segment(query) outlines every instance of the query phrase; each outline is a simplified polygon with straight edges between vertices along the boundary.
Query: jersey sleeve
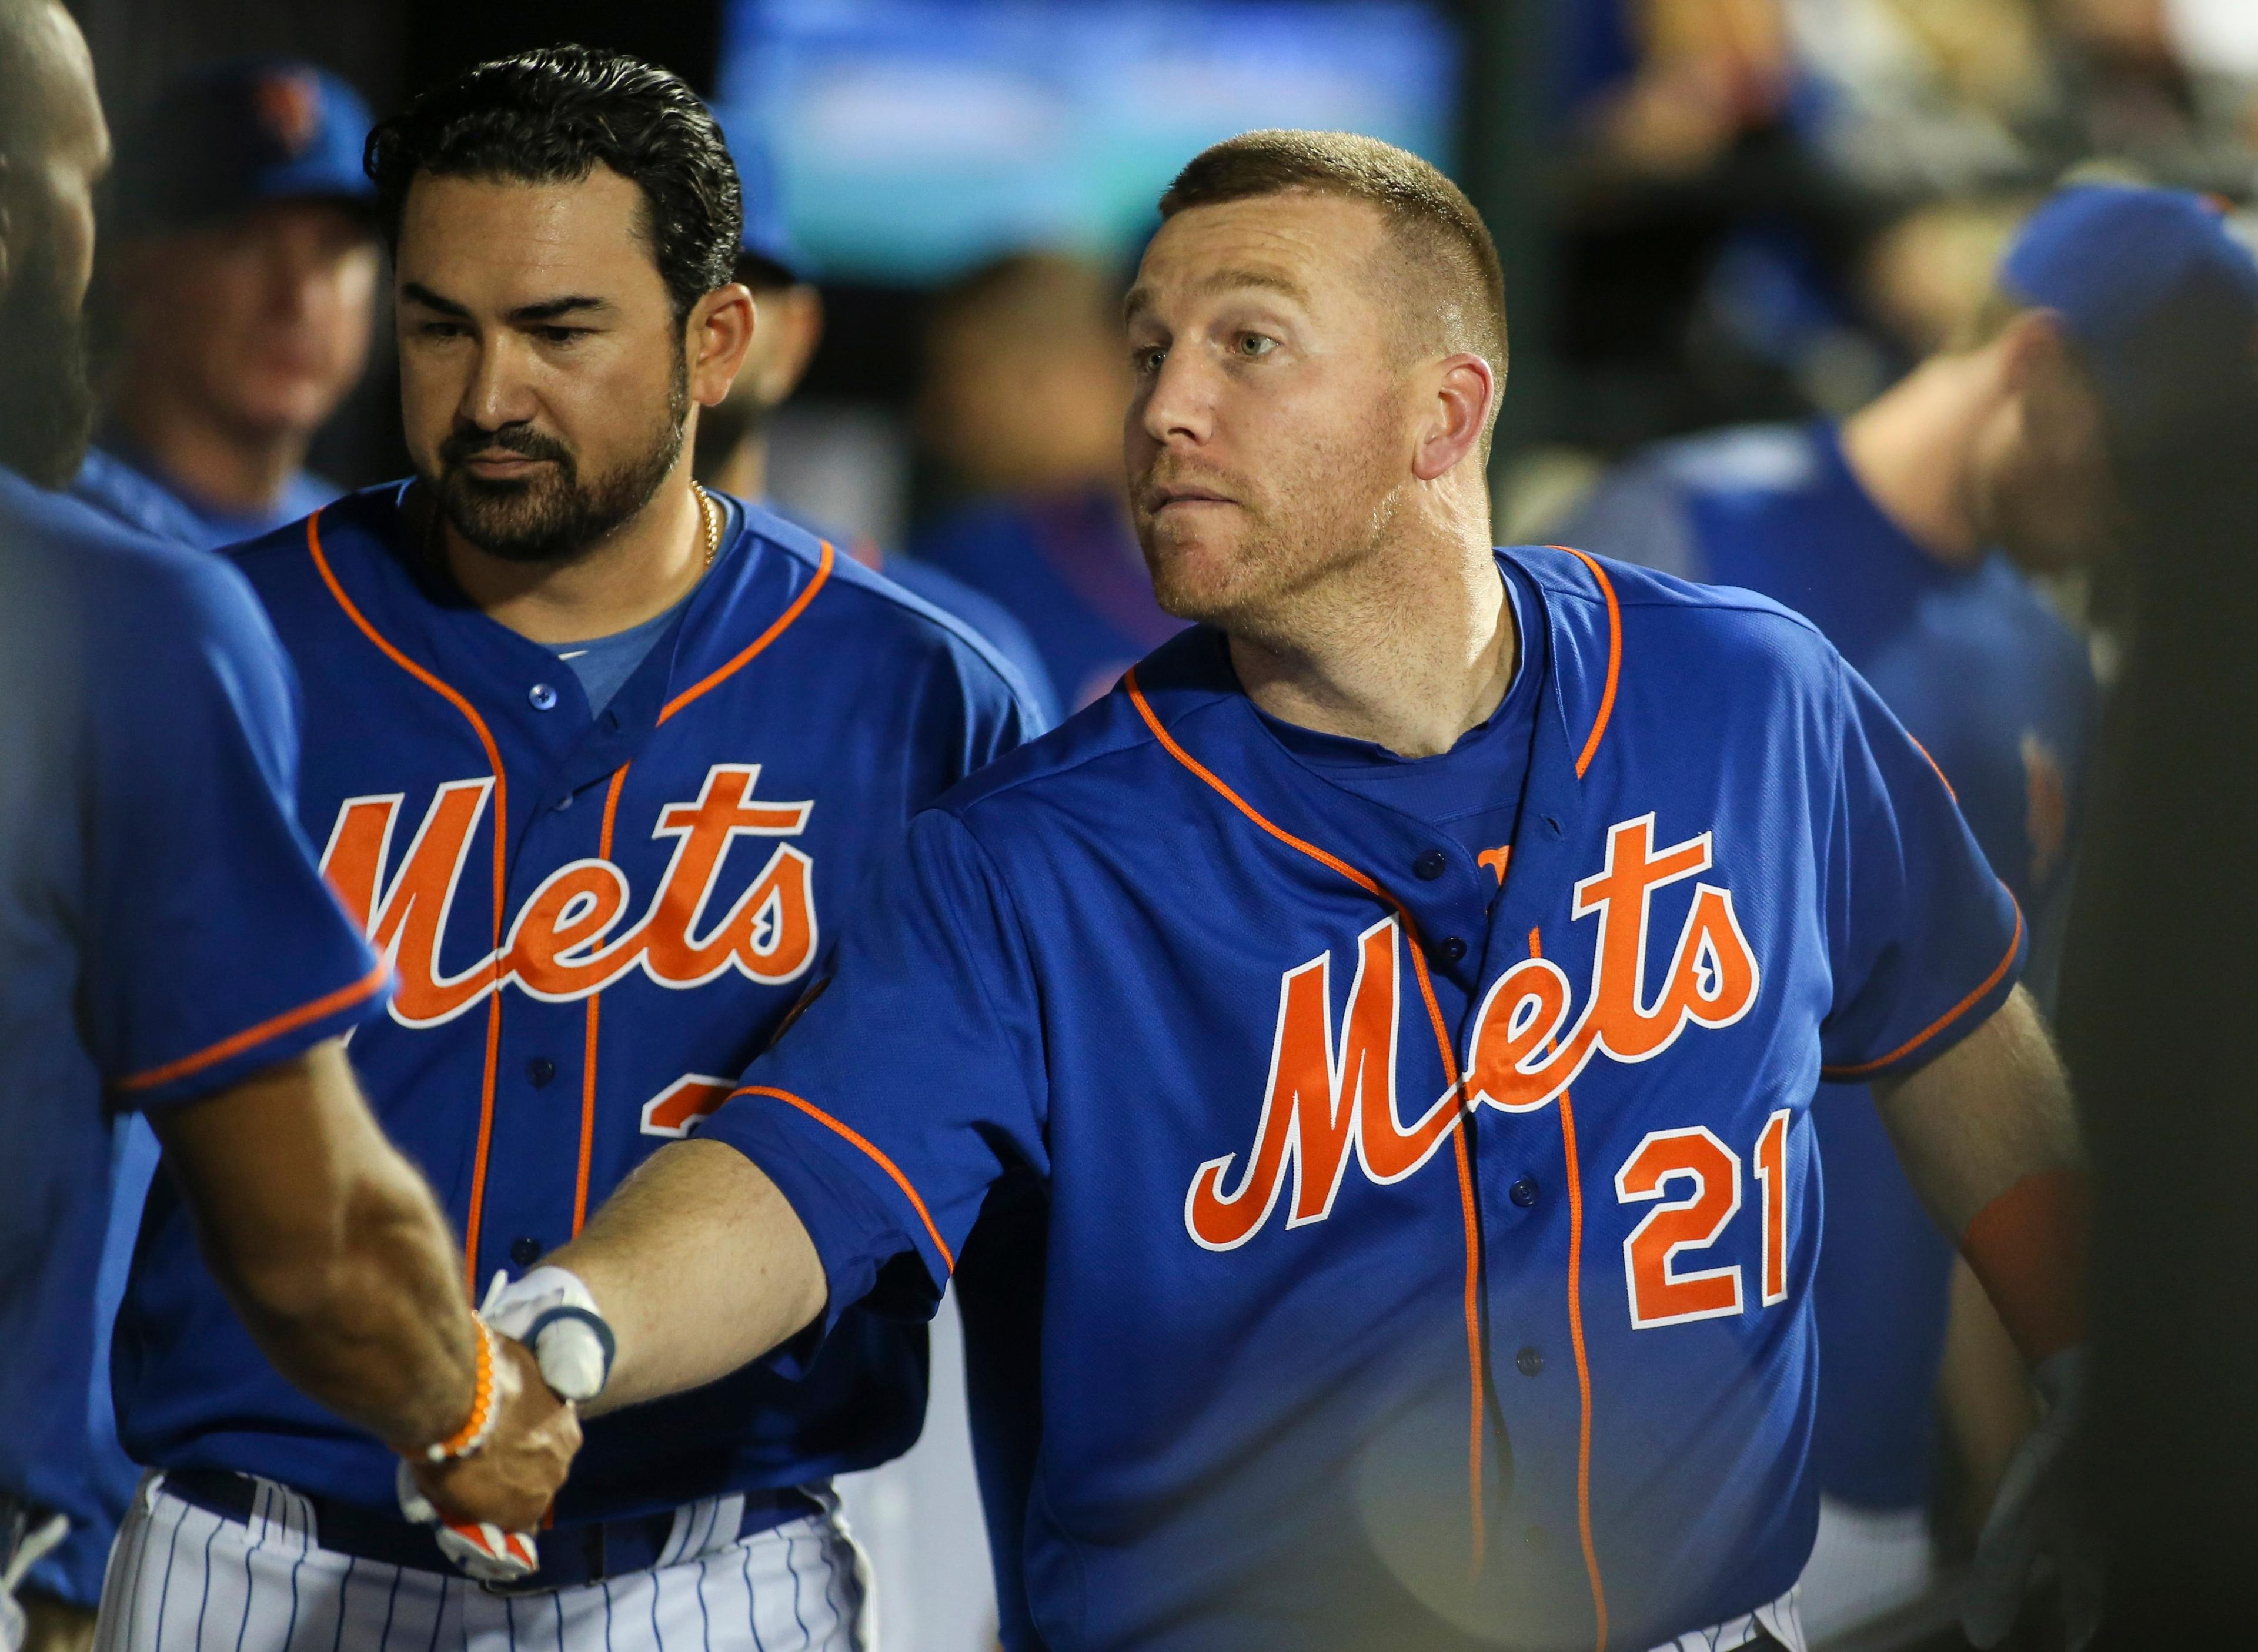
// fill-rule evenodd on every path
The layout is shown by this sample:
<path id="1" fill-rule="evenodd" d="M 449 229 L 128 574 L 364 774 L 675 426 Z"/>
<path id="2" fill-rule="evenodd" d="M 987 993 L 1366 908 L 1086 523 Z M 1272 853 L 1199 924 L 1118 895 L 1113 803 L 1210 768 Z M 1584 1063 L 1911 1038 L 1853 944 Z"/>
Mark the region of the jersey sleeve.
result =
<path id="1" fill-rule="evenodd" d="M 865 1296 L 881 1312 L 927 1315 L 937 1302 L 991 1185 L 1015 1166 L 1047 1175 L 1046 1095 L 1038 1000 L 1017 916 L 994 863 L 961 821 L 944 810 L 920 814 L 844 936 L 833 975 L 809 992 L 801 1013 L 743 1075 L 742 1088 L 697 1131 L 747 1155 L 775 1181 L 809 1232 L 826 1270 L 830 1295 L 821 1329 Z"/>
<path id="2" fill-rule="evenodd" d="M 2028 946 L 2024 919 L 2013 897 L 1993 875 L 1939 770 L 1862 677 L 1837 660 L 1839 759 L 1828 837 L 1826 917 L 1834 988 L 1831 1006 L 1821 1029 L 1822 1073 L 1830 1081 L 1857 1080 L 1911 1070 L 1933 1059 L 1984 1023 L 2013 991 Z"/>
<path id="3" fill-rule="evenodd" d="M 82 1014 L 89 1048 L 119 1106 L 146 1110 L 196 1100 L 356 1025 L 381 996 L 384 972 L 322 879 L 296 820 L 297 706 L 289 666 L 246 584 L 217 558 L 172 566 L 153 591 L 106 608 L 89 642 L 88 879 Z"/>

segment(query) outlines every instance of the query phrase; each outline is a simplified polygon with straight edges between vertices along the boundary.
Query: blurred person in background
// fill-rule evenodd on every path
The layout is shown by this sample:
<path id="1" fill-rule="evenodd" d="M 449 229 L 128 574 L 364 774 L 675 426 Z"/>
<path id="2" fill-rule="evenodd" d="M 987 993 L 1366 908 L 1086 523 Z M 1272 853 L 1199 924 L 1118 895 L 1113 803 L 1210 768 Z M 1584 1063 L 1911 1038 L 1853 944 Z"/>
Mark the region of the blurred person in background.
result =
<path id="1" fill-rule="evenodd" d="M 345 83 L 307 64 L 261 60 L 228 63 L 187 74 L 165 89 L 121 146 L 111 181 L 96 293 L 105 292 L 114 329 L 108 420 L 73 485 L 74 494 L 130 528 L 172 542 L 208 549 L 252 536 L 334 498 L 338 491 L 302 469 L 309 439 L 360 377 L 366 358 L 376 263 L 359 153 L 369 124 L 366 108 Z M 117 1443 L 108 1377 L 110 1335 L 146 1196 L 159 1162 L 158 1141 L 145 1123 L 126 1119 L 114 1137 L 111 1211 L 94 1294 L 94 1381 L 88 1407 L 98 1517 L 87 1518 L 31 1572 L 32 1585 L 90 1611 L 96 1603 L 111 1539 L 140 1473 Z"/>
<path id="2" fill-rule="evenodd" d="M 756 321 L 743 365 L 724 401 L 705 410 L 699 425 L 692 465 L 699 483 L 773 511 L 779 508 L 770 496 L 770 432 L 774 415 L 798 387 L 820 344 L 825 324 L 823 300 L 787 227 L 771 160 L 752 142 L 740 136 L 731 142 L 743 190 L 746 219 L 735 278 L 752 293 Z M 1058 715 L 1047 671 L 1025 627 L 1000 604 L 939 569 L 902 555 L 890 555 L 866 535 L 841 534 L 825 524 L 805 521 L 799 523 L 839 545 L 840 549 L 973 628 L 1016 669 L 1047 726 Z"/>
<path id="3" fill-rule="evenodd" d="M 2112 551 L 2123 514 L 2103 439 L 2105 417 L 2128 417 L 2173 394 L 2169 366 L 2144 356 L 2147 338 L 2189 292 L 2217 289 L 2258 325 L 2258 269 L 2212 208 L 2188 194 L 2082 185 L 2061 191 L 2030 217 L 2000 262 L 1996 295 L 1973 337 L 1943 351 L 1843 424 L 1747 428 L 1663 445 L 1629 462 L 1558 530 L 1571 543 L 1703 581 L 1750 587 L 1798 609 L 1821 627 L 1927 748 L 1948 779 L 1988 860 L 2031 917 L 2034 992 L 2050 1003 L 2094 721 L 2095 691 L 2084 645 L 2025 578 L 2091 564 Z M 1826 1500 L 1804 1602 L 1814 1634 L 1845 1628 L 1921 1594 L 1932 1581 L 1931 1480 L 1940 1365 L 1946 1370 L 1947 1418 L 1979 1509 L 2027 1418 L 2020 1377 L 1998 1329 L 1907 1186 L 1864 1086 L 1843 1086 L 1814 1110 L 1829 1194 L 1816 1295 L 1822 1344 L 1816 1462 Z"/>
<path id="4" fill-rule="evenodd" d="M 927 376 L 917 409 L 919 435 L 968 500 L 912 542 L 912 554 L 996 599 L 1024 625 L 1045 663 L 1060 706 L 1071 713 L 1107 691 L 1125 668 L 1182 627 L 1159 606 L 1128 520 L 1119 468 L 1121 410 L 1129 392 L 1114 284 L 1097 265 L 1059 252 L 1010 254 L 969 274 L 938 297 L 927 337 Z"/>
<path id="5" fill-rule="evenodd" d="M 480 1337 L 455 1286 L 453 1246 L 427 1190 L 373 1126 L 344 1063 L 341 1037 L 382 1000 L 383 973 L 320 881 L 288 795 L 298 751 L 291 677 L 240 579 L 215 559 L 149 538 L 62 491 L 81 466 L 93 417 L 81 313 L 93 255 L 93 188 L 110 153 L 83 41 L 60 5 L 0 0 L 0 1647 L 62 1652 L 85 1645 L 120 1501 L 90 1439 L 91 1412 L 107 1422 L 109 1389 L 93 1377 L 107 1337 L 92 1312 L 117 1121 L 144 1113 L 156 1124 L 206 1258 L 266 1357 L 306 1392 L 387 1439 L 416 1447 L 454 1432 L 486 1380 L 514 1418 L 495 1443 L 531 1441 L 550 1471 L 521 1518 L 544 1507 L 569 1455 L 572 1429 L 536 1439 L 558 1412 L 536 1377 Z"/>
<path id="6" fill-rule="evenodd" d="M 187 530 L 208 546 L 250 539 L 333 500 L 341 490 L 303 468 L 311 439 L 362 377 L 369 351 L 379 260 L 359 155 L 370 123 L 363 100 L 340 79 L 303 62 L 250 59 L 196 70 L 169 85 L 122 139 L 106 216 L 100 297 L 110 347 L 104 419 L 80 491 L 115 511 L 139 515 L 153 532 Z"/>

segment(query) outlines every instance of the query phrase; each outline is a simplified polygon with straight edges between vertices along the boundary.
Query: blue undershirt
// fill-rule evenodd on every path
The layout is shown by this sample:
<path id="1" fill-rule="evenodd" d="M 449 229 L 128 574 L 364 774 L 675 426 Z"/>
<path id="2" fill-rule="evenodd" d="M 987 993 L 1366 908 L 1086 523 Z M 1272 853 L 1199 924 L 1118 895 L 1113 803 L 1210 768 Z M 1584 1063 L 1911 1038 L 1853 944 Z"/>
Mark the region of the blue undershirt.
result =
<path id="1" fill-rule="evenodd" d="M 650 620 L 606 637 L 552 645 L 553 651 L 573 670 L 583 688 L 592 714 L 600 714 L 614 696 L 630 679 L 689 599 L 686 596 L 683 601 Z"/>
<path id="2" fill-rule="evenodd" d="M 1447 753 L 1408 759 L 1370 741 L 1322 733 L 1264 715 L 1265 724 L 1285 748 L 1306 767 L 1337 785 L 1448 833 L 1476 857 L 1509 847 L 1525 782 L 1547 648 L 1537 596 L 1518 570 L 1504 567 L 1504 584 L 1517 639 L 1518 654 L 1513 679 L 1495 712 L 1462 734 Z M 1502 865 L 1492 863 L 1502 882 Z"/>

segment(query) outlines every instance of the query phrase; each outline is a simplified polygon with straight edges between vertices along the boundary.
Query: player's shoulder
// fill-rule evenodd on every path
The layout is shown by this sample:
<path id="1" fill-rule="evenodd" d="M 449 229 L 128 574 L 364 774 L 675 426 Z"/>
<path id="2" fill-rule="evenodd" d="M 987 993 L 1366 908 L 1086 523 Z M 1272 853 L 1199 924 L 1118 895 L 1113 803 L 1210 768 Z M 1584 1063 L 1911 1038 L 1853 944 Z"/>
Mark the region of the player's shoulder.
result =
<path id="1" fill-rule="evenodd" d="M 1033 698 L 1016 669 L 978 632 L 958 617 L 856 559 L 846 544 L 768 508 L 731 499 L 742 515 L 742 531 L 757 542 L 759 553 L 799 564 L 799 580 L 824 577 L 827 588 L 806 613 L 813 635 L 836 629 L 863 670 L 880 663 L 919 670 L 946 670 L 977 693 L 1005 696 L 1026 707 Z"/>
<path id="2" fill-rule="evenodd" d="M 7 471 L 0 473 L 0 531 L 13 564 L 11 598 L 29 601 L 33 592 L 44 592 L 55 622 L 68 627 L 96 679 L 136 684 L 160 700 L 167 683 L 181 672 L 219 672 L 238 680 L 267 675 L 277 655 L 272 630 L 245 578 L 224 560 L 198 549 L 141 531 L 85 501 L 33 486 Z"/>
<path id="3" fill-rule="evenodd" d="M 245 574 L 264 599 L 271 602 L 300 586 L 313 587 L 321 584 L 320 563 L 351 567 L 377 556 L 390 556 L 397 540 L 402 501 L 408 482 L 394 480 L 346 493 L 303 515 L 251 539 L 224 547 L 220 554 Z"/>
<path id="4" fill-rule="evenodd" d="M 933 806 L 969 821 L 996 821 L 1041 813 L 1047 805 L 1066 804 L 1095 788 L 1102 807 L 1124 782 L 1143 784 L 1146 769 L 1157 762 L 1161 773 L 1177 772 L 1160 731 L 1181 731 L 1241 694 L 1232 674 L 1223 635 L 1206 626 L 1193 626 L 1172 637 L 1137 663 L 1113 689 L 1071 715 L 1049 732 L 1001 755 L 938 798 Z"/>
<path id="5" fill-rule="evenodd" d="M 1750 687 L 1767 679 L 1787 680 L 1831 694 L 1842 665 L 1836 648 L 1812 621 L 1767 596 L 1744 588 L 1698 583 L 1648 567 L 1594 555 L 1571 546 L 1505 547 L 1499 554 L 1522 570 L 1544 594 L 1555 622 L 1555 641 L 1574 644 L 1568 659 L 1590 662 L 1587 669 L 1659 684 L 1690 672 L 1729 674 Z"/>

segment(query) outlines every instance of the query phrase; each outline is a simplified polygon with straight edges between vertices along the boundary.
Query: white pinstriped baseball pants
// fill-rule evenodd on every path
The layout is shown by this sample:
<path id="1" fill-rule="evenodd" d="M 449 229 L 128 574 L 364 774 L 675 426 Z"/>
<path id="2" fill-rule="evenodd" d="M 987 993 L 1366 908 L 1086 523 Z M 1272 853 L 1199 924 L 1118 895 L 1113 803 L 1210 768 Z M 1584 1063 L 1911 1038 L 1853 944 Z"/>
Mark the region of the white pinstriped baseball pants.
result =
<path id="1" fill-rule="evenodd" d="M 827 1491 L 827 1510 L 739 1540 L 742 1499 L 707 1499 L 678 1511 L 673 1532 L 655 1566 L 592 1584 L 532 1595 L 493 1595 L 470 1579 L 358 1559 L 320 1548 L 307 1501 L 281 1486 L 261 1481 L 251 1521 L 233 1521 L 167 1493 L 158 1475 L 146 1480 L 122 1526 L 107 1571 L 94 1652 L 868 1652 L 866 1571 Z"/>

